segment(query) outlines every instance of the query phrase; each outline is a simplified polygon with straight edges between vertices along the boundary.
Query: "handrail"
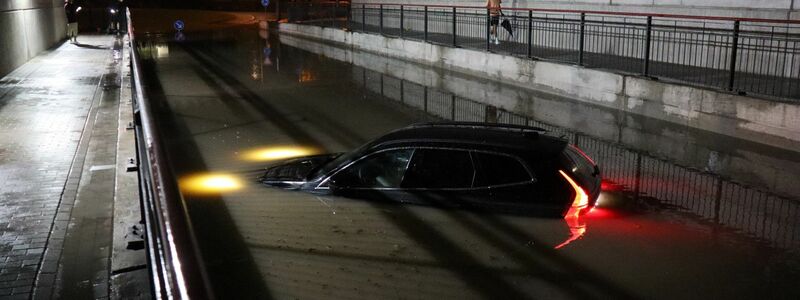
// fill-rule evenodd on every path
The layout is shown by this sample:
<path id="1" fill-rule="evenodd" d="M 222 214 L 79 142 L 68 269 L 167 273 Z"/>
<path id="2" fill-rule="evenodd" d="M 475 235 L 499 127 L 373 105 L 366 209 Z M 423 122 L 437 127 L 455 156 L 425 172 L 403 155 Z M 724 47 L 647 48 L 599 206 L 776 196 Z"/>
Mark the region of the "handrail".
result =
<path id="1" fill-rule="evenodd" d="M 199 252 L 185 204 L 180 194 L 176 180 L 170 168 L 164 144 L 156 129 L 157 125 L 151 105 L 147 97 L 146 88 L 141 78 L 141 64 L 138 53 L 134 49 L 136 41 L 130 10 L 126 10 L 131 48 L 132 83 L 134 99 L 134 119 L 139 162 L 140 196 L 146 229 L 147 255 L 150 271 L 153 297 L 157 299 L 186 299 L 195 298 L 200 299 L 213 298 L 205 268 Z"/>
<path id="2" fill-rule="evenodd" d="M 745 18 L 735 17 L 713 16 L 688 15 L 678 14 L 646 13 L 624 12 L 619 12 L 596 10 L 579 10 L 557 9 L 527 8 L 504 8 L 500 10 L 517 11 L 522 11 L 560 13 L 588 14 L 622 16 L 651 17 L 678 19 L 720 21 L 735 21 L 761 23 L 800 24 L 800 20 L 788 20 L 760 18 Z M 378 3 L 364 2 L 352 3 L 349 5 L 388 6 L 423 7 L 436 8 L 450 8 L 473 9 L 488 9 L 484 6 L 464 6 L 452 5 L 430 4 L 415 4 L 393 3 Z"/>

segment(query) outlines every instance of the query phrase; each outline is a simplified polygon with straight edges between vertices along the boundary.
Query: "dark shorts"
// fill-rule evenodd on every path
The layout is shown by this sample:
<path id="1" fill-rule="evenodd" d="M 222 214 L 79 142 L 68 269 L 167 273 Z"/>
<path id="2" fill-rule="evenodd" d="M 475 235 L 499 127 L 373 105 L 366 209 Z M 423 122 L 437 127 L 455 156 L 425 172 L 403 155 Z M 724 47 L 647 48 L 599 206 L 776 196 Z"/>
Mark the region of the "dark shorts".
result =
<path id="1" fill-rule="evenodd" d="M 499 22 L 500 16 L 491 16 L 490 19 L 490 25 L 494 25 L 495 26 L 499 24 Z"/>

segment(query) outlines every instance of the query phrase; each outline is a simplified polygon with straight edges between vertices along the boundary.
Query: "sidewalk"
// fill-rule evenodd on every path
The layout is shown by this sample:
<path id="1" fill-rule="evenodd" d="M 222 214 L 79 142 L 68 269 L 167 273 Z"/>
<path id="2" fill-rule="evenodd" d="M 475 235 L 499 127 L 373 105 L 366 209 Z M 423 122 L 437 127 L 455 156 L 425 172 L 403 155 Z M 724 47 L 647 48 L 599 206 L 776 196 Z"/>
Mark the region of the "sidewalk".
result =
<path id="1" fill-rule="evenodd" d="M 0 299 L 47 299 L 53 297 L 108 298 L 114 200 L 118 120 L 119 116 L 119 70 L 121 42 L 110 36 L 79 36 L 80 45 L 65 43 L 35 58 L 0 80 Z"/>

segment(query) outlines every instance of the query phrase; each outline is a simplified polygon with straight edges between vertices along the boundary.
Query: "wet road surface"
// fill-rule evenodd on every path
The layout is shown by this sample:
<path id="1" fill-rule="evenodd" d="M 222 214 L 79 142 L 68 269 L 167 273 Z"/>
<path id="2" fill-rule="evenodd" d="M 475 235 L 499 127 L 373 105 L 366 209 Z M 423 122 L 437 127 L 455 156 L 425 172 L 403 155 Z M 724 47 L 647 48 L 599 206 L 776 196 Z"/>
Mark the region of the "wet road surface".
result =
<path id="1" fill-rule="evenodd" d="M 518 298 L 733 298 L 773 296 L 796 298 L 800 293 L 794 287 L 800 279 L 800 204 L 797 200 L 800 157 L 794 152 L 702 132 L 482 80 L 286 36 L 272 36 L 251 26 L 207 33 L 187 33 L 182 42 L 172 41 L 173 34 L 140 36 L 137 48 L 143 60 L 144 74 L 173 165 L 217 296 L 228 298 Z M 390 130 L 418 122 L 444 119 L 525 124 L 545 127 L 575 142 L 597 160 L 608 180 L 600 207 L 579 221 L 481 213 L 408 205 L 397 205 L 284 191 L 256 184 L 258 171 L 275 162 L 273 153 L 313 153 L 347 151 Z"/>

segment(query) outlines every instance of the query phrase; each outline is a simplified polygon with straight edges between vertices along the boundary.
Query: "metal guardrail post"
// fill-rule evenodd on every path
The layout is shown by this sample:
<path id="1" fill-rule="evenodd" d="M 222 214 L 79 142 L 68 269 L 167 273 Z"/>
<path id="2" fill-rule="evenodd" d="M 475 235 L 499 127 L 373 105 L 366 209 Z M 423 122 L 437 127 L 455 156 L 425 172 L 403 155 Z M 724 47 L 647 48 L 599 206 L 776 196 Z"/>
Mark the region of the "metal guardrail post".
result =
<path id="1" fill-rule="evenodd" d="M 334 3 L 333 7 L 332 5 L 331 23 L 331 27 L 336 27 L 336 19 L 338 7 L 338 1 Z"/>
<path id="2" fill-rule="evenodd" d="M 400 5 L 400 37 L 403 38 L 404 38 L 404 6 L 402 5 Z"/>
<path id="3" fill-rule="evenodd" d="M 362 31 L 365 32 L 366 32 L 366 4 L 362 4 L 361 10 L 362 22 Z"/>
<path id="4" fill-rule="evenodd" d="M 641 179 L 642 171 L 642 156 L 640 153 L 636 153 L 636 161 L 635 174 L 634 189 L 634 193 L 635 205 L 639 206 L 639 196 L 641 192 L 641 187 L 642 177 Z"/>
<path id="5" fill-rule="evenodd" d="M 382 3 L 379 7 L 379 25 L 380 29 L 379 30 L 380 34 L 383 34 L 383 26 L 384 28 L 383 21 L 383 5 Z"/>
<path id="6" fill-rule="evenodd" d="M 584 43 L 585 37 L 585 19 L 586 15 L 583 11 L 580 16 L 580 20 L 579 49 L 579 53 L 578 64 L 583 66 L 584 62 L 584 53 L 585 41 Z"/>
<path id="7" fill-rule="evenodd" d="M 423 100 L 423 110 L 424 112 L 428 112 L 428 88 L 427 86 L 423 86 L 423 91 L 424 95 Z"/>
<path id="8" fill-rule="evenodd" d="M 731 55 L 729 79 L 728 90 L 733 92 L 735 83 L 735 77 L 737 62 L 738 49 L 740 29 L 740 21 L 736 20 L 734 23 L 733 35 Z"/>
<path id="9" fill-rule="evenodd" d="M 456 98 L 455 94 L 452 94 L 451 97 L 451 106 L 450 119 L 454 121 L 455 121 L 456 111 Z"/>
<path id="10" fill-rule="evenodd" d="M 490 11 L 487 7 L 486 12 L 486 41 L 485 43 L 486 51 L 490 51 L 490 40 L 491 34 L 490 35 L 491 20 L 491 16 Z"/>
<path id="11" fill-rule="evenodd" d="M 428 5 L 424 6 L 424 41 L 428 41 Z"/>
<path id="12" fill-rule="evenodd" d="M 643 65 L 643 76 L 649 76 L 650 62 L 651 47 L 652 33 L 652 16 L 648 16 L 647 18 L 644 50 Z"/>
<path id="13" fill-rule="evenodd" d="M 400 82 L 400 101 L 401 103 L 405 103 L 405 95 L 404 88 L 405 90 L 405 85 L 404 82 L 406 81 L 401 79 Z"/>
<path id="14" fill-rule="evenodd" d="M 527 57 L 530 58 L 532 57 L 532 33 L 533 29 L 532 27 L 533 23 L 532 18 L 532 10 L 528 10 L 528 23 L 527 44 Z"/>
<path id="15" fill-rule="evenodd" d="M 452 10 L 452 24 L 453 42 L 453 46 L 456 47 L 457 47 L 457 23 L 456 16 L 457 12 L 456 7 L 453 7 Z"/>

